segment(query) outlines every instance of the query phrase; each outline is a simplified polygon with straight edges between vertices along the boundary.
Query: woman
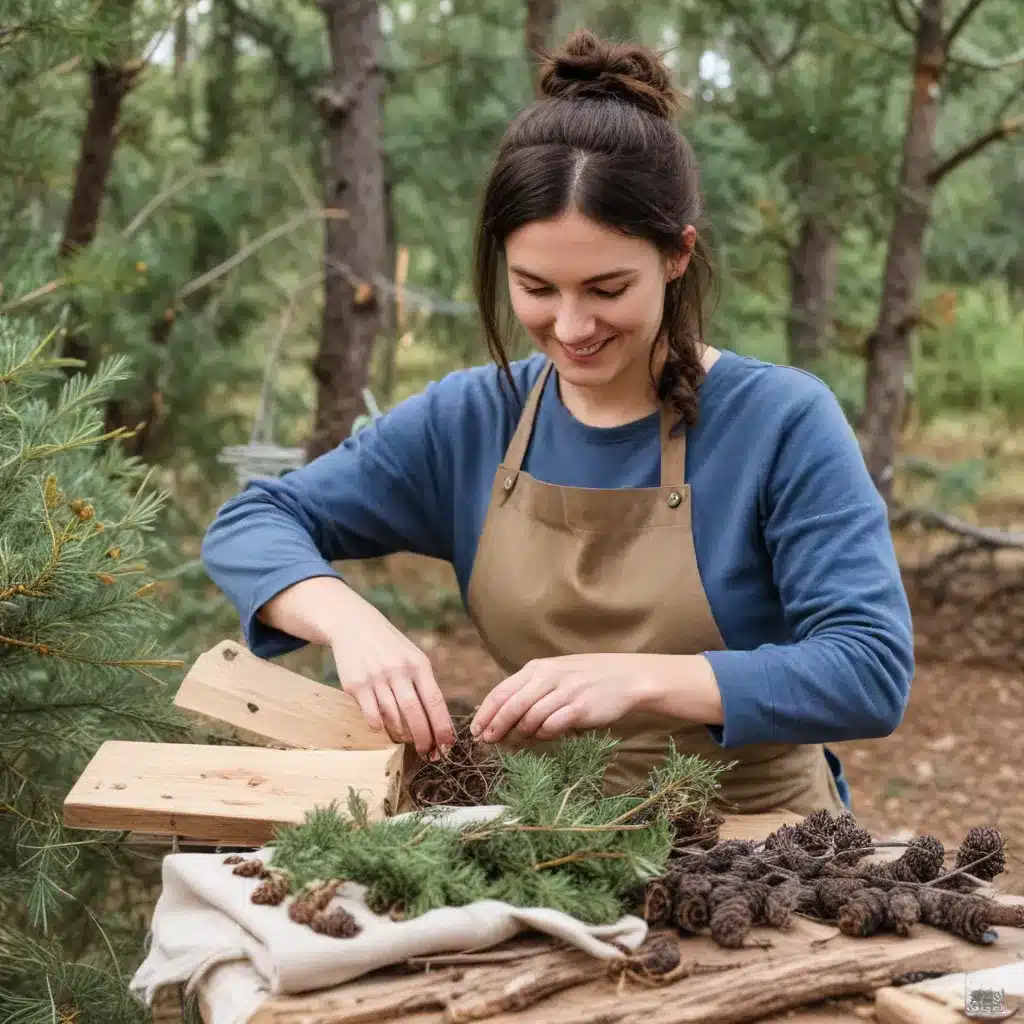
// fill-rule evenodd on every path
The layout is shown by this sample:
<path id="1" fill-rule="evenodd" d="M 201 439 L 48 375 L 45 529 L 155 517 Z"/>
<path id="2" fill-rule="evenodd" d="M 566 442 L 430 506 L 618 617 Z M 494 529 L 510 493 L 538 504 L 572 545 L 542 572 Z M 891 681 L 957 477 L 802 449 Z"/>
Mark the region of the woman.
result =
<path id="1" fill-rule="evenodd" d="M 666 67 L 644 47 L 609 45 L 582 31 L 544 63 L 542 100 L 512 123 L 485 187 L 474 270 L 484 329 L 497 364 L 452 372 L 314 462 L 282 478 L 255 482 L 221 509 L 202 547 L 208 572 L 239 609 L 248 644 L 269 658 L 308 642 L 332 646 L 343 689 L 357 700 L 369 724 L 435 758 L 455 739 L 446 703 L 425 655 L 348 587 L 328 562 L 410 550 L 452 562 L 470 616 L 507 678 L 490 692 L 482 688 L 472 728 L 488 742 L 543 743 L 570 732 L 606 727 L 621 740 L 607 785 L 618 792 L 644 779 L 674 739 L 677 749 L 734 765 L 721 776 L 723 798 L 737 811 L 844 809 L 851 801 L 840 763 L 824 743 L 888 735 L 901 722 L 913 669 L 911 622 L 883 504 L 866 470 L 855 438 L 830 390 L 808 374 L 710 347 L 703 343 L 701 305 L 706 258 L 699 234 L 700 198 L 693 155 L 672 121 L 675 99 Z M 509 365 L 499 315 L 499 281 L 539 353 Z"/>

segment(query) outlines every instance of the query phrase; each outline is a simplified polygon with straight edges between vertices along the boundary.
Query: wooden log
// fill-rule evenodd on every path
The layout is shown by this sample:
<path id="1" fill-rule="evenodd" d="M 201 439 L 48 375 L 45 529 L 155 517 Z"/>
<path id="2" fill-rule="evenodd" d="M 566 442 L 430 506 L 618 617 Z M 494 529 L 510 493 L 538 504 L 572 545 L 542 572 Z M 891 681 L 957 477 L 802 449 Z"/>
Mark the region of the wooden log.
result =
<path id="1" fill-rule="evenodd" d="M 367 751 L 311 750 L 279 750 L 256 747 L 107 741 L 101 746 L 64 801 L 64 822 L 73 827 L 138 831 L 210 839 L 221 845 L 258 846 L 271 839 L 278 825 L 300 824 L 309 810 L 336 801 L 343 806 L 351 786 L 367 801 L 371 821 L 393 814 L 401 784 L 403 748 L 398 745 Z"/>
<path id="2" fill-rule="evenodd" d="M 198 657 L 179 688 L 173 703 L 188 717 L 206 726 L 212 726 L 241 743 L 286 748 L 354 750 L 369 750 L 392 746 L 386 732 L 373 732 L 367 725 L 357 702 L 339 689 L 317 683 L 278 664 L 260 658 L 234 641 L 225 640 Z"/>
<path id="3" fill-rule="evenodd" d="M 885 939 L 830 951 L 827 947 L 814 953 L 745 966 L 729 972 L 727 979 L 714 977 L 697 981 L 689 978 L 684 985 L 628 998 L 593 1001 L 585 1011 L 560 1016 L 560 1024 L 745 1024 L 829 998 L 870 993 L 911 970 L 949 970 L 954 960 L 954 942 L 942 937 L 914 939 Z"/>

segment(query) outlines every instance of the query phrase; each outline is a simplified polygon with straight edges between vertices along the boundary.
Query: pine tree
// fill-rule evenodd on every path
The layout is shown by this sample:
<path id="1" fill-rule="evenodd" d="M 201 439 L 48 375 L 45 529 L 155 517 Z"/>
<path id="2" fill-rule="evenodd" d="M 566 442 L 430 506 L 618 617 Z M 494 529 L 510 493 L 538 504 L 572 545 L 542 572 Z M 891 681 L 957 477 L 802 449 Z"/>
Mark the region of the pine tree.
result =
<path id="1" fill-rule="evenodd" d="M 165 498 L 151 488 L 146 467 L 120 450 L 122 432 L 103 432 L 103 408 L 115 383 L 126 376 L 127 362 L 120 357 L 103 362 L 92 376 L 67 374 L 68 360 L 51 356 L 57 330 L 42 338 L 25 324 L 0 318 L 0 759 L 0 1020 L 16 1024 L 70 1019 L 79 1024 L 110 1024 L 144 1018 L 126 991 L 131 956 L 142 957 L 148 899 L 159 879 L 153 862 L 143 862 L 119 833 L 66 830 L 61 823 L 61 801 L 104 739 L 170 739 L 185 734 L 172 703 L 173 689 L 162 686 L 159 670 L 179 664 L 156 656 L 154 647 L 167 616 L 158 603 L 145 556 L 163 555 L 157 528 Z"/>

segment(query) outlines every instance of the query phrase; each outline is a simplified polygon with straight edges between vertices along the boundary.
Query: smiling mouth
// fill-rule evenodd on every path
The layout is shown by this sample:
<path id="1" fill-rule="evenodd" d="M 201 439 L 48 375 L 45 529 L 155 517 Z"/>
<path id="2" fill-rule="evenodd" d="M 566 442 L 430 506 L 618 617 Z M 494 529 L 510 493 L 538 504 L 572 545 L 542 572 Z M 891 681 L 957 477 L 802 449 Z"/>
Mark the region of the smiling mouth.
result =
<path id="1" fill-rule="evenodd" d="M 598 342 L 585 346 L 575 346 L 561 345 L 570 355 L 576 357 L 588 357 L 595 354 L 613 339 L 607 338 Z"/>

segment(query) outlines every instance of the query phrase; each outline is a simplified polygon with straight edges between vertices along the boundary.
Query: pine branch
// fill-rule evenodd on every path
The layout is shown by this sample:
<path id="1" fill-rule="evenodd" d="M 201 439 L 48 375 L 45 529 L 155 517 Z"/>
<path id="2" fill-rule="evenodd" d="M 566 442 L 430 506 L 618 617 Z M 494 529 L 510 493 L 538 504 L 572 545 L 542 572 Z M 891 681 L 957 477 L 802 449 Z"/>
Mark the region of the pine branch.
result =
<path id="1" fill-rule="evenodd" d="M 966 26 L 967 23 L 986 0 L 967 0 L 946 33 L 944 45 L 948 53 L 953 42 Z"/>
<path id="2" fill-rule="evenodd" d="M 894 17 L 903 29 L 912 36 L 916 36 L 917 28 L 907 16 L 902 6 L 902 0 L 889 0 L 890 8 Z M 913 0 L 910 1 L 913 7 Z"/>
<path id="3" fill-rule="evenodd" d="M 935 186 L 952 171 L 993 143 L 1004 139 L 1024 130 L 1024 116 L 1000 122 L 955 151 L 930 171 L 927 179 L 930 185 Z"/>

